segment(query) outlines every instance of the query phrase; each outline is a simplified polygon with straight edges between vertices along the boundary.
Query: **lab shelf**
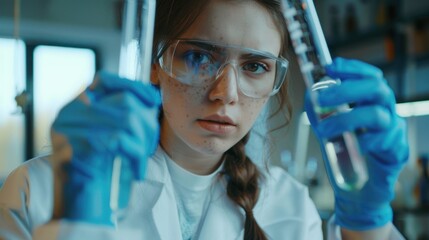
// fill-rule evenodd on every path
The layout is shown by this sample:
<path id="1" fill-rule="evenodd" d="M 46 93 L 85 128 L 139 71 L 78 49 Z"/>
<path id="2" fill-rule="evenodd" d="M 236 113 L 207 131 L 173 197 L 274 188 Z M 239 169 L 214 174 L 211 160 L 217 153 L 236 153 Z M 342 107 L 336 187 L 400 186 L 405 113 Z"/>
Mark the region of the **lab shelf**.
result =
<path id="1" fill-rule="evenodd" d="M 367 42 L 373 40 L 379 39 L 385 37 L 395 29 L 393 24 L 391 24 L 386 26 L 373 28 L 373 29 L 366 30 L 350 34 L 349 34 L 345 37 L 338 38 L 338 40 L 334 40 L 328 41 L 328 46 L 330 50 L 335 52 L 336 51 L 342 48 L 348 47 L 352 47 L 357 44 L 362 44 Z"/>
<path id="2" fill-rule="evenodd" d="M 370 29 L 349 34 L 345 37 L 329 41 L 328 46 L 333 56 L 343 56 L 360 59 L 376 66 L 386 72 L 394 73 L 391 83 L 396 86 L 396 90 L 395 94 L 397 98 L 404 101 L 410 99 L 417 99 L 428 100 L 429 93 L 423 96 L 426 99 L 422 99 L 422 95 L 416 96 L 417 93 L 410 93 L 403 90 L 408 80 L 407 72 L 410 64 L 420 68 L 427 68 L 429 63 L 429 48 L 423 43 L 422 47 L 417 50 L 412 48 L 417 46 L 414 37 L 409 30 L 414 29 L 416 25 L 428 26 L 429 22 L 429 9 L 424 9 L 419 13 L 405 17 L 399 17 L 382 26 L 376 26 Z M 425 34 L 429 40 L 429 29 L 424 26 Z M 416 51 L 421 51 L 417 53 L 412 53 Z"/>

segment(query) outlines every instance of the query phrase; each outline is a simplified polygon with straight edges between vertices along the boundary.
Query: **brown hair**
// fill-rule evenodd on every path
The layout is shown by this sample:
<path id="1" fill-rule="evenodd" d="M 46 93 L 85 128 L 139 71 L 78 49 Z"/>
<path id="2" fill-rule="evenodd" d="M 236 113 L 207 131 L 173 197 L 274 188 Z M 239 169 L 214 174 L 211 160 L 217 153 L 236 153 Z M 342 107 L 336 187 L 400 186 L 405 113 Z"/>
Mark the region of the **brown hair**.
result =
<path id="1" fill-rule="evenodd" d="M 244 210 L 246 215 L 244 237 L 245 240 L 263 240 L 267 238 L 253 216 L 253 209 L 258 199 L 259 193 L 259 183 L 261 175 L 257 167 L 245 153 L 245 145 L 249 138 L 249 133 L 247 135 L 226 152 L 224 156 L 224 168 L 227 181 L 227 191 L 228 197 Z M 197 18 L 209 1 L 197 0 L 158 0 L 155 25 L 153 59 L 157 59 L 159 55 L 169 44 L 173 40 L 181 35 Z M 280 0 L 254 0 L 262 6 L 266 8 L 271 15 L 281 34 L 283 45 L 282 43 L 280 55 L 286 58 L 288 49 L 286 25 L 281 11 Z M 287 82 L 285 82 L 280 91 L 276 96 L 278 103 L 278 109 L 274 110 L 271 116 L 281 112 L 285 104 L 287 110 L 285 117 L 285 125 L 289 122 L 291 111 L 291 107 L 289 101 L 287 101 Z M 244 0 L 234 0 L 237 1 L 246 1 Z M 223 0 L 226 1 L 234 1 L 232 0 Z"/>

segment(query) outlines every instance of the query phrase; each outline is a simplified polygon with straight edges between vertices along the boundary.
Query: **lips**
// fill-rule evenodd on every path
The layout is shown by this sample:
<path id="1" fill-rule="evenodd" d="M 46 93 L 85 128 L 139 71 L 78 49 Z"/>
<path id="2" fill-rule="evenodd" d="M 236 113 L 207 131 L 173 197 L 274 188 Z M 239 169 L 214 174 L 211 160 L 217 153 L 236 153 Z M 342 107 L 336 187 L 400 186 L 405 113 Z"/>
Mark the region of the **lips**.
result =
<path id="1" fill-rule="evenodd" d="M 237 127 L 236 123 L 229 117 L 227 116 L 215 115 L 211 115 L 202 119 L 198 119 L 197 122 L 202 128 L 210 132 L 218 134 L 227 134 L 231 133 L 235 131 Z"/>
<path id="2" fill-rule="evenodd" d="M 227 116 L 215 115 L 211 115 L 207 117 L 206 117 L 200 120 L 206 121 L 210 121 L 219 123 L 223 124 L 236 125 L 233 120 L 229 117 Z"/>

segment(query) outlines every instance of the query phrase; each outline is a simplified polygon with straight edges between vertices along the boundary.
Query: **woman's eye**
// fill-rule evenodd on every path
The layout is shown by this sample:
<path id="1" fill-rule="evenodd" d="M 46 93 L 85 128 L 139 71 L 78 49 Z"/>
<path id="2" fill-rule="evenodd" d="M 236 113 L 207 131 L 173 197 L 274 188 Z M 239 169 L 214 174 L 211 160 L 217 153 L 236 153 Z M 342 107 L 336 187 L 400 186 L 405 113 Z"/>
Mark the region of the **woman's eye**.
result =
<path id="1" fill-rule="evenodd" d="M 256 74 L 261 74 L 269 71 L 269 69 L 267 65 L 262 63 L 253 62 L 251 63 L 246 63 L 242 68 L 243 70 Z"/>
<path id="2" fill-rule="evenodd" d="M 201 52 L 191 51 L 184 54 L 183 58 L 187 65 L 193 67 L 198 67 L 205 64 L 210 63 L 210 57 L 208 54 Z"/>

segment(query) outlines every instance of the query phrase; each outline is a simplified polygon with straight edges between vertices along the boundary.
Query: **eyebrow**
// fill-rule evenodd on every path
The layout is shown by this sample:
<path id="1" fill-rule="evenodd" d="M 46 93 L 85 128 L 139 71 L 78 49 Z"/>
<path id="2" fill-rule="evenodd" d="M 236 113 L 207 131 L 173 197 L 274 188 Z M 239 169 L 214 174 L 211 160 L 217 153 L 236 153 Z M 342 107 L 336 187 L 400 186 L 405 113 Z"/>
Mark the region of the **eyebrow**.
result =
<path id="1" fill-rule="evenodd" d="M 256 59 L 260 60 L 269 59 L 275 59 L 275 57 L 273 56 L 258 54 L 252 53 L 249 53 L 239 56 L 244 59 Z"/>
<path id="2" fill-rule="evenodd" d="M 193 41 L 190 41 L 186 43 L 193 46 L 194 46 L 210 51 L 214 51 L 218 49 L 219 49 L 219 47 L 215 45 L 209 43 Z"/>
<path id="3" fill-rule="evenodd" d="M 190 41 L 186 43 L 187 44 L 201 48 L 208 51 L 216 51 L 222 49 L 228 48 L 228 46 L 222 47 L 224 46 L 217 46 L 216 44 L 212 44 L 208 42 Z M 277 57 L 270 53 L 267 52 L 263 54 L 259 53 L 247 53 L 243 55 L 240 56 L 240 58 L 247 59 L 257 59 L 261 60 L 266 59 L 276 59 Z M 237 48 L 234 46 L 230 46 L 230 48 Z M 258 50 L 253 50 L 256 51 Z"/>

